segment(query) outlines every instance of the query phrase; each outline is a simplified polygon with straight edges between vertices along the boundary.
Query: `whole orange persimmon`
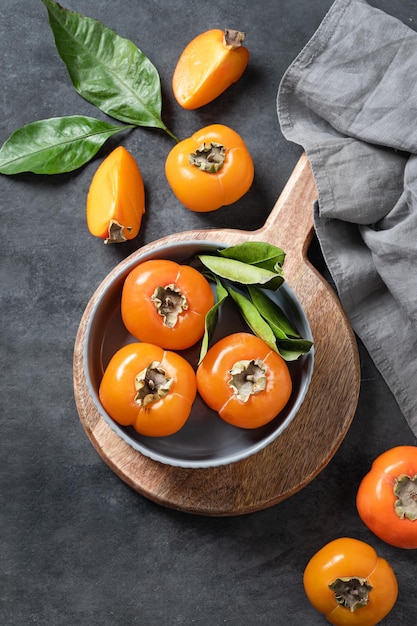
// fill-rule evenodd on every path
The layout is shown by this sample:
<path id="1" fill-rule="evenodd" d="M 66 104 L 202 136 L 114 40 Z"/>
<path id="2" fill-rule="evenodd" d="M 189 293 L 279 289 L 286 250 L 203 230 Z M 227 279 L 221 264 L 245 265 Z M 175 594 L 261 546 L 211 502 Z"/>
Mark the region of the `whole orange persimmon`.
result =
<path id="1" fill-rule="evenodd" d="M 417 549 L 417 446 L 397 446 L 387 450 L 374 460 L 369 471 L 363 478 L 358 488 L 356 502 L 358 512 L 361 519 L 374 534 L 387 543 L 399 548 L 410 549 Z"/>
<path id="2" fill-rule="evenodd" d="M 124 426 L 131 425 L 136 431 L 145 436 L 158 437 L 168 436 L 180 430 L 189 417 L 196 394 L 196 386 L 194 370 L 186 360 L 175 352 L 167 351 L 152 344 L 136 342 L 125 345 L 115 353 L 106 368 L 99 389 L 100 399 L 105 409 L 114 420 Z"/>
<path id="3" fill-rule="evenodd" d="M 341 537 L 330 542 L 320 549 L 310 560 L 305 569 L 303 579 L 305 592 L 313 607 L 325 616 L 330 623 L 336 626 L 375 626 L 389 613 L 396 603 L 398 592 L 398 583 L 394 572 L 388 562 L 379 556 L 371 545 L 350 537 Z"/>
<path id="4" fill-rule="evenodd" d="M 121 300 L 121 315 L 125 326 L 136 339 L 158 345 L 168 350 L 183 350 L 192 346 L 202 338 L 205 328 L 205 316 L 214 304 L 214 296 L 209 281 L 196 269 L 187 265 L 182 265 L 170 260 L 162 259 L 153 259 L 140 263 L 130 271 L 124 282 Z"/>
<path id="5" fill-rule="evenodd" d="M 165 171 L 168 182 L 175 196 L 187 208 L 196 212 L 209 212 L 231 204 L 242 198 L 251 187 L 254 177 L 254 164 L 248 149 L 242 137 L 232 129 L 222 124 L 213 124 L 199 130 L 189 137 L 176 144 L 168 154 L 165 165 Z"/>
<path id="6" fill-rule="evenodd" d="M 288 367 L 282 357 L 257 336 L 242 331 L 224 337 L 211 347 L 197 369 L 196 375 L 198 391 L 208 406 L 217 412 L 223 420 L 235 426 L 248 429 L 257 428 L 266 424 L 276 417 L 283 409 L 289 400 L 292 390 L 292 381 Z"/>

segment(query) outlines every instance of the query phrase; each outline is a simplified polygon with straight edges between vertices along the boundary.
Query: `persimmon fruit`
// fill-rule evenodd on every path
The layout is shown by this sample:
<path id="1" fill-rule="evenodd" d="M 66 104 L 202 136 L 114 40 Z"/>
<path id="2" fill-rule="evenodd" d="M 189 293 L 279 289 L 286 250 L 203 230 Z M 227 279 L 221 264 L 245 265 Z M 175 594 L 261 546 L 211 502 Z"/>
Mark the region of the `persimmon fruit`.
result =
<path id="1" fill-rule="evenodd" d="M 214 211 L 224 206 L 230 205 L 240 200 L 249 190 L 254 180 L 254 164 L 248 148 L 240 135 L 231 128 L 221 124 L 212 124 L 197 131 L 191 136 L 176 144 L 168 154 L 165 164 L 165 172 L 167 180 L 176 198 L 188 209 L 195 212 L 205 212 Z"/>
<path id="2" fill-rule="evenodd" d="M 117 146 L 104 160 L 100 165 L 93 176 L 87 196 L 86 211 L 87 225 L 91 234 L 99 238 L 104 239 L 105 243 L 119 243 L 135 238 L 139 232 L 145 208 L 145 196 L 144 185 L 141 173 L 136 161 L 129 151 L 122 146 Z"/>

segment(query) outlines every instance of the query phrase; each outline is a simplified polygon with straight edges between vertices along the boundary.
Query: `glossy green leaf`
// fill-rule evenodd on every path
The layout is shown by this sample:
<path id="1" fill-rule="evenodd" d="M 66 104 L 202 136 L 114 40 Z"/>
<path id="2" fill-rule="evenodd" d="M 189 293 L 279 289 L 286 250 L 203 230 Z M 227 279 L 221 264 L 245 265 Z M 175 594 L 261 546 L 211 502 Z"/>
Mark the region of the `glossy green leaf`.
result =
<path id="1" fill-rule="evenodd" d="M 300 336 L 296 329 L 293 327 L 288 318 L 279 306 L 268 297 L 263 291 L 252 286 L 248 286 L 248 291 L 252 302 L 263 317 L 270 325 L 277 337 L 283 338 L 290 337 L 299 338 Z"/>
<path id="2" fill-rule="evenodd" d="M 303 339 L 291 338 L 285 339 L 278 339 L 277 341 L 278 351 L 284 360 L 288 361 L 292 361 L 297 360 L 301 356 L 308 353 L 311 349 L 313 345 L 311 341 Z"/>
<path id="3" fill-rule="evenodd" d="M 216 302 L 206 315 L 205 322 L 205 331 L 202 340 L 198 364 L 201 362 L 206 354 L 216 326 L 218 317 L 218 312 L 221 305 L 229 294 L 220 281 L 215 276 L 214 278 L 216 285 Z"/>
<path id="4" fill-rule="evenodd" d="M 285 252 L 280 248 L 268 243 L 252 241 L 248 241 L 237 245 L 228 247 L 224 249 L 219 250 L 219 254 L 224 257 L 233 259 L 253 265 L 262 267 L 271 271 L 275 271 L 283 265 L 285 258 Z"/>
<path id="5" fill-rule="evenodd" d="M 0 149 L 0 173 L 11 175 L 23 172 L 32 172 L 38 174 L 58 174 L 72 171 L 82 166 L 92 158 L 109 137 L 131 127 L 112 124 L 88 117 L 82 116 L 70 116 L 53 118 L 32 122 L 15 131 L 6 141 Z"/>
<path id="6" fill-rule="evenodd" d="M 220 277 L 244 285 L 262 285 L 272 289 L 276 289 L 282 284 L 283 280 L 282 271 L 275 272 L 259 267 L 253 266 L 238 260 L 210 255 L 198 255 L 200 260 L 211 272 Z"/>
<path id="7" fill-rule="evenodd" d="M 163 129 L 176 139 L 161 120 L 162 101 L 160 79 L 155 67 L 141 50 L 129 40 L 120 36 L 97 20 L 66 9 L 52 0 L 42 0 L 48 11 L 49 22 L 54 35 L 56 47 L 66 66 L 75 89 L 84 98 L 110 116 L 118 120 L 139 126 L 155 127 Z"/>
<path id="8" fill-rule="evenodd" d="M 275 351 L 277 351 L 276 339 L 274 334 L 267 322 L 263 318 L 249 299 L 245 296 L 228 285 L 227 290 L 238 307 L 245 321 L 254 334 L 261 338 L 269 347 Z"/>
<path id="9" fill-rule="evenodd" d="M 223 287 L 233 299 L 250 330 L 287 361 L 292 361 L 309 352 L 313 343 L 301 337 L 281 308 L 265 293 L 265 289 L 278 289 L 284 280 L 281 265 L 285 256 L 282 250 L 271 245 L 255 242 L 247 242 L 218 252 L 220 256 L 215 254 L 199 255 L 198 258 L 206 269 L 203 273 L 210 280 Z M 209 317 L 210 331 L 212 335 L 217 319 L 217 306 Z M 202 354 L 206 353 L 210 335 L 207 330 L 203 343 Z M 273 258 L 274 271 L 256 264 L 265 262 L 267 266 Z M 222 253 L 232 250 L 228 255 Z"/>

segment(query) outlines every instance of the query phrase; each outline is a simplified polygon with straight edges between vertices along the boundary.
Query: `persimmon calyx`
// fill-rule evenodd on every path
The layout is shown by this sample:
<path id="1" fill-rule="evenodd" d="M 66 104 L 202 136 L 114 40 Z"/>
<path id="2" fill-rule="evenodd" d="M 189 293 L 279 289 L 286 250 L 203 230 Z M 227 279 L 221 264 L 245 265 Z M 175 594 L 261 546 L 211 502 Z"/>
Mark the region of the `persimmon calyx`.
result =
<path id="1" fill-rule="evenodd" d="M 191 153 L 189 156 L 189 163 L 202 171 L 209 173 L 216 173 L 221 169 L 225 161 L 226 149 L 223 145 L 215 142 L 203 143 L 200 147 L 196 149 L 195 153 Z"/>
<path id="2" fill-rule="evenodd" d="M 153 361 L 142 371 L 135 376 L 135 384 L 136 394 L 134 401 L 140 406 L 145 406 L 164 398 L 168 393 L 173 382 L 173 378 L 168 378 L 165 371 L 159 362 Z"/>
<path id="3" fill-rule="evenodd" d="M 363 577 L 340 577 L 342 578 L 337 578 L 328 586 L 334 593 L 335 598 L 338 604 L 347 608 L 352 612 L 367 605 L 369 601 L 369 592 L 372 591 L 372 587 Z"/>
<path id="4" fill-rule="evenodd" d="M 127 239 L 124 233 L 125 230 L 130 231 L 132 230 L 132 227 L 126 227 L 121 224 L 116 220 L 110 220 L 108 230 L 108 238 L 106 238 L 104 242 L 105 244 L 114 243 L 120 243 L 126 241 Z"/>
<path id="5" fill-rule="evenodd" d="M 261 359 L 244 360 L 237 361 L 229 372 L 231 376 L 227 384 L 232 387 L 237 398 L 243 402 L 247 402 L 250 396 L 260 392 L 264 390 L 266 386 L 266 367 Z"/>
<path id="6" fill-rule="evenodd" d="M 175 327 L 179 316 L 182 312 L 188 309 L 188 303 L 186 298 L 177 286 L 173 282 L 164 287 L 158 286 L 151 297 L 158 314 L 162 316 L 164 326 L 171 328 Z"/>
<path id="7" fill-rule="evenodd" d="M 417 474 L 415 474 L 413 478 L 405 474 L 402 474 L 396 477 L 393 489 L 393 491 L 397 499 L 394 504 L 396 514 L 401 519 L 408 519 L 412 521 L 417 521 Z"/>
<path id="8" fill-rule="evenodd" d="M 246 36 L 243 32 L 236 30 L 229 29 L 225 29 L 223 37 L 223 42 L 226 47 L 234 49 L 240 47 L 244 41 Z"/>

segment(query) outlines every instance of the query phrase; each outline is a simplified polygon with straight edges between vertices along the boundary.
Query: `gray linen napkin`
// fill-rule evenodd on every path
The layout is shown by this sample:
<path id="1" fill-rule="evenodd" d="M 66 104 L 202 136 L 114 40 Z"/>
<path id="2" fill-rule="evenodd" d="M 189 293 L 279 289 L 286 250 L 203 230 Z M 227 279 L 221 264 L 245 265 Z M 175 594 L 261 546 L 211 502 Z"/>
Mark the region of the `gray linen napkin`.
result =
<path id="1" fill-rule="evenodd" d="M 417 33 L 396 19 L 360 0 L 336 0 L 317 31 L 285 73 L 278 91 L 278 116 L 283 136 L 303 147 L 311 163 L 318 190 L 318 201 L 313 208 L 315 227 L 325 260 L 336 286 L 341 302 L 353 328 L 361 339 L 395 397 L 413 432 L 417 436 Z"/>

